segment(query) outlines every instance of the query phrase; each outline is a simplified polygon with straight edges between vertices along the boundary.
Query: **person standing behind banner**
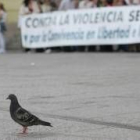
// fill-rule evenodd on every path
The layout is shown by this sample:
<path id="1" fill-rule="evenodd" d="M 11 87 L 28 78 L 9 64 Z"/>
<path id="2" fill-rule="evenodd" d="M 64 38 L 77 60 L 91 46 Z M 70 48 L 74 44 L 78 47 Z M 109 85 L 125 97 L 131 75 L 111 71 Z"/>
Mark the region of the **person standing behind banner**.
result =
<path id="1" fill-rule="evenodd" d="M 4 34 L 6 30 L 7 32 L 6 21 L 7 14 L 3 4 L 1 2 L 0 5 L 0 53 L 5 53 L 6 48 L 5 50 L 6 45 L 5 47 L 6 42 L 5 44 L 6 40 L 5 42 L 5 38 Z"/>
<path id="2" fill-rule="evenodd" d="M 19 12 L 19 16 L 18 27 L 21 28 L 21 18 L 26 15 L 33 14 L 41 13 L 40 8 L 37 1 L 33 0 L 23 0 L 23 2 L 20 8 Z M 27 48 L 26 47 L 25 52 L 29 52 L 30 50 L 31 49 Z"/>
<path id="3" fill-rule="evenodd" d="M 92 8 L 92 9 L 97 7 L 97 0 L 81 0 L 79 3 L 79 9 L 88 9 Z M 96 47 L 97 46 L 91 45 L 87 45 L 89 46 L 82 46 L 78 48 L 82 48 L 86 51 L 95 51 Z"/>
<path id="4" fill-rule="evenodd" d="M 112 7 L 113 5 L 113 0 L 98 0 L 97 7 Z M 111 45 L 100 45 L 100 51 L 105 52 L 112 52 L 114 47 Z"/>
<path id="5" fill-rule="evenodd" d="M 79 0 L 62 0 L 59 6 L 59 10 L 62 11 L 70 10 L 75 9 L 77 9 L 79 5 Z"/>
<path id="6" fill-rule="evenodd" d="M 49 13 L 57 10 L 57 6 L 54 1 L 50 0 L 44 0 L 41 5 L 41 9 L 42 13 Z M 53 51 L 54 49 L 55 51 L 57 47 L 52 47 L 50 48 L 48 47 L 44 49 L 46 53 L 49 53 Z"/>
<path id="7" fill-rule="evenodd" d="M 97 6 L 97 0 L 81 0 L 79 4 L 79 9 L 83 9 L 96 8 Z"/>
<path id="8" fill-rule="evenodd" d="M 59 6 L 58 10 L 61 11 L 65 11 L 69 10 L 78 9 L 79 4 L 79 0 L 62 0 Z M 69 47 L 70 46 L 66 47 L 66 46 L 61 48 L 65 51 L 77 51 L 78 49 L 78 47 L 77 46 L 73 46 Z"/>
<path id="9" fill-rule="evenodd" d="M 39 13 L 41 12 L 37 1 L 33 0 L 23 0 L 23 2 L 20 8 L 19 13 L 19 17 L 18 26 L 20 29 L 21 25 L 21 18 L 26 15 L 32 14 Z"/>
<path id="10" fill-rule="evenodd" d="M 51 12 L 57 10 L 56 4 L 50 0 L 44 0 L 44 1 L 41 7 L 42 13 L 46 13 Z"/>
<path id="11" fill-rule="evenodd" d="M 126 1 L 124 0 L 114 0 L 113 5 L 114 6 L 116 7 L 121 6 L 126 6 Z M 123 51 L 127 52 L 129 48 L 127 47 L 130 45 L 126 44 L 121 44 L 119 45 L 118 46 L 117 51 Z"/>

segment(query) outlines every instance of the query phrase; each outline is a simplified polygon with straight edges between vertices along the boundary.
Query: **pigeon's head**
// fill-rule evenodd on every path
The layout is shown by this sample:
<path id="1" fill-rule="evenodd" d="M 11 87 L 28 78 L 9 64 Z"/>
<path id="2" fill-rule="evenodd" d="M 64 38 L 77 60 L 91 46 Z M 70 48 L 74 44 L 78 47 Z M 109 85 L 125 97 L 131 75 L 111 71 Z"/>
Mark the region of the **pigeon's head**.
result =
<path id="1" fill-rule="evenodd" d="M 6 98 L 12 101 L 17 101 L 17 97 L 13 94 L 11 94 Z"/>

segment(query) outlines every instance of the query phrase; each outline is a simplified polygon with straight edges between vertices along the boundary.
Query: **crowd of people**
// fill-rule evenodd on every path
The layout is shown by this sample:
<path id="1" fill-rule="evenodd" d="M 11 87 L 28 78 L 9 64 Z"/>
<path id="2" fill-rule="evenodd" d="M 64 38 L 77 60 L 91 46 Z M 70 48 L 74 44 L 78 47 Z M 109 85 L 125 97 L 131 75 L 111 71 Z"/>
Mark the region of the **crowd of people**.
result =
<path id="1" fill-rule="evenodd" d="M 3 4 L 1 2 L 0 5 L 0 53 L 5 53 L 6 48 L 5 50 L 6 43 L 5 38 L 5 32 L 7 29 L 6 24 L 6 20 L 7 14 Z"/>
<path id="2" fill-rule="evenodd" d="M 20 8 L 19 13 L 18 27 L 20 28 L 20 22 L 21 17 L 29 14 L 40 13 L 46 13 L 56 11 L 64 11 L 74 9 L 84 9 L 101 7 L 120 6 L 138 5 L 140 4 L 140 0 L 23 0 L 23 1 Z M 109 46 L 111 45 L 103 46 L 92 46 L 68 47 L 59 47 L 51 49 L 47 50 L 49 49 L 37 49 L 36 51 L 42 52 L 46 51 L 48 52 L 54 50 L 69 51 L 93 51 L 97 50 L 106 51 L 114 51 L 112 50 L 121 51 L 119 50 L 128 51 L 140 51 L 140 45 L 138 44 L 129 45 L 125 44 L 127 45 Z M 2 47 L 0 48 L 0 52 L 5 52 L 5 44 L 4 33 L 6 30 L 5 24 L 3 24 L 6 20 L 6 11 L 3 5 L 4 4 L 0 4 L 0 23 L 1 27 L 0 34 L 0 42 L 0 46 L 4 46 Z M 29 49 L 25 49 L 25 52 L 29 52 L 31 50 Z M 2 48 L 4 49 L 1 50 L 1 49 Z"/>
<path id="3" fill-rule="evenodd" d="M 55 11 L 64 11 L 74 9 L 84 9 L 100 7 L 120 6 L 129 5 L 138 5 L 140 4 L 140 0 L 23 0 L 23 3 L 20 9 L 20 10 L 19 14 L 22 15 L 36 13 L 45 13 Z"/>

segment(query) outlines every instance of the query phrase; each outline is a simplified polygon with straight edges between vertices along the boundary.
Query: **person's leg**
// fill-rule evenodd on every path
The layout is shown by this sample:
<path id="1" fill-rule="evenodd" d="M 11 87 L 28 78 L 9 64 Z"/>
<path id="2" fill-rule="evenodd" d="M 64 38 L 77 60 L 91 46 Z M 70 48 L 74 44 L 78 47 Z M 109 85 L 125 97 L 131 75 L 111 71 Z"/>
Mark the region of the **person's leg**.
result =
<path id="1" fill-rule="evenodd" d="M 137 52 L 140 52 L 140 44 L 135 45 L 137 46 Z"/>
<path id="2" fill-rule="evenodd" d="M 4 34 L 2 33 L 0 33 L 0 53 L 5 53 L 5 41 Z"/>

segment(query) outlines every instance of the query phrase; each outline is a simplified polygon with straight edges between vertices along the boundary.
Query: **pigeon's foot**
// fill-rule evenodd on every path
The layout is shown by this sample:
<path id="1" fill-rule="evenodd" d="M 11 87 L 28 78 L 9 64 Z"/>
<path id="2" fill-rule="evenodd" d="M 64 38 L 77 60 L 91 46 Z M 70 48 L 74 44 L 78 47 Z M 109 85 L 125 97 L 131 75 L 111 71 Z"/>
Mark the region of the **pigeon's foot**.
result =
<path id="1" fill-rule="evenodd" d="M 27 130 L 28 128 L 27 127 L 23 127 L 23 134 L 27 134 Z"/>
<path id="2" fill-rule="evenodd" d="M 27 129 L 27 127 L 23 127 L 23 129 L 22 133 L 19 134 L 27 134 L 28 127 Z"/>

